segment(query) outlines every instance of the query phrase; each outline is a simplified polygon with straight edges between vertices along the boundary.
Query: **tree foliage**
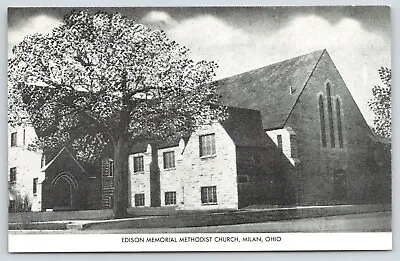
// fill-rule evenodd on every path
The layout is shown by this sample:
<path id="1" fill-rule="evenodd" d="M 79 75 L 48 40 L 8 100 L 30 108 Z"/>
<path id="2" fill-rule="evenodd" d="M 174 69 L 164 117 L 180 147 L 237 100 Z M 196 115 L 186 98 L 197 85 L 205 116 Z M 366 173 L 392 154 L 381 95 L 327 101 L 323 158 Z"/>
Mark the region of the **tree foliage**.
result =
<path id="1" fill-rule="evenodd" d="M 69 143 L 77 151 L 80 158 L 89 161 L 97 159 L 101 150 L 110 144 L 114 149 L 114 154 L 124 158 L 124 162 L 116 163 L 115 168 L 119 169 L 126 165 L 128 148 L 141 139 L 163 139 L 193 131 L 196 127 L 224 117 L 224 108 L 216 105 L 219 98 L 212 82 L 217 66 L 214 62 L 201 61 L 195 62 L 189 58 L 189 50 L 168 38 L 163 31 L 150 29 L 118 13 L 110 14 L 103 12 L 92 14 L 87 11 L 74 11 L 64 17 L 60 26 L 53 29 L 52 33 L 46 35 L 36 34 L 27 36 L 24 40 L 13 48 L 13 57 L 8 61 L 9 99 L 9 119 L 14 123 L 20 119 L 19 110 L 26 111 L 43 144 L 48 149 L 55 149 Z"/>
<path id="2" fill-rule="evenodd" d="M 391 69 L 381 67 L 379 70 L 379 75 L 383 84 L 381 87 L 380 85 L 376 86 L 372 89 L 373 97 L 369 102 L 369 106 L 374 113 L 374 131 L 379 135 L 383 137 L 391 138 L 391 76 Z"/>
<path id="3" fill-rule="evenodd" d="M 70 142 L 80 151 L 83 158 L 90 159 L 95 156 L 97 150 L 108 141 L 115 141 L 122 135 L 133 137 L 160 138 L 173 134 L 186 132 L 210 120 L 217 119 L 221 108 L 213 105 L 217 103 L 217 97 L 214 86 L 208 84 L 215 75 L 214 71 L 217 66 L 214 62 L 193 62 L 188 56 L 188 49 L 167 38 L 164 32 L 147 28 L 119 14 L 109 14 L 100 12 L 93 15 L 85 11 L 73 12 L 65 17 L 62 24 L 47 35 L 36 34 L 28 36 L 19 44 L 13 48 L 13 58 L 9 60 L 10 107 L 20 107 L 28 113 L 35 128 L 39 131 L 47 146 L 54 147 Z M 85 144 L 85 148 L 79 148 L 80 144 Z"/>

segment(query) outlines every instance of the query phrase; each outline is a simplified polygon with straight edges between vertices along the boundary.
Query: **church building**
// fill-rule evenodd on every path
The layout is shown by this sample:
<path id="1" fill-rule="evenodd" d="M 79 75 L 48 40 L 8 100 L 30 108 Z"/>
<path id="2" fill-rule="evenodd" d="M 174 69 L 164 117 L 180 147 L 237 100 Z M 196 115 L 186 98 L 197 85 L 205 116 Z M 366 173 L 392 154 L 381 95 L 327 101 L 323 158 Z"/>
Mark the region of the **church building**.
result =
<path id="1" fill-rule="evenodd" d="M 187 137 L 172 142 L 150 143 L 142 142 L 134 146 L 129 157 L 129 206 L 133 208 L 140 207 L 169 207 L 188 210 L 237 209 L 252 205 L 315 205 L 391 203 L 391 142 L 374 135 L 364 118 L 326 49 L 314 52 L 217 81 L 216 85 L 223 105 L 227 106 L 228 119 L 204 126 Z M 73 153 L 64 148 L 59 154 L 54 156 L 42 170 L 46 177 L 43 182 L 43 200 L 48 208 L 58 207 L 56 201 L 67 205 L 71 208 L 111 208 L 113 200 L 113 158 L 104 158 L 95 166 L 85 166 L 74 159 Z M 69 193 L 56 196 L 66 189 Z M 45 201 L 44 197 L 55 199 Z"/>

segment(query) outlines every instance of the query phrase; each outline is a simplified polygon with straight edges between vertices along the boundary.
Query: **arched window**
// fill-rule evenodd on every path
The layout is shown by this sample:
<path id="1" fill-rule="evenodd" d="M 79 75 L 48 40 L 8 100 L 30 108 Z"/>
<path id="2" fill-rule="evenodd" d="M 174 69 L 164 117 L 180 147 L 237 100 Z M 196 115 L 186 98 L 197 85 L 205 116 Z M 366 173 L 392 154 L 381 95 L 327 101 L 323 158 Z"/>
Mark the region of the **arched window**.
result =
<path id="1" fill-rule="evenodd" d="M 336 100 L 336 106 L 337 120 L 337 124 L 338 134 L 339 144 L 340 148 L 343 148 L 344 144 L 343 139 L 343 134 L 342 123 L 341 112 L 340 101 L 338 97 Z"/>
<path id="2" fill-rule="evenodd" d="M 326 147 L 326 136 L 325 123 L 324 106 L 323 96 L 321 94 L 319 97 L 319 110 L 320 122 L 321 138 L 321 142 L 323 147 Z"/>
<path id="3" fill-rule="evenodd" d="M 327 82 L 326 87 L 327 98 L 328 114 L 329 128 L 331 147 L 334 148 L 335 146 L 335 137 L 334 132 L 333 113 L 332 106 L 331 95 L 330 84 L 328 83 Z"/>

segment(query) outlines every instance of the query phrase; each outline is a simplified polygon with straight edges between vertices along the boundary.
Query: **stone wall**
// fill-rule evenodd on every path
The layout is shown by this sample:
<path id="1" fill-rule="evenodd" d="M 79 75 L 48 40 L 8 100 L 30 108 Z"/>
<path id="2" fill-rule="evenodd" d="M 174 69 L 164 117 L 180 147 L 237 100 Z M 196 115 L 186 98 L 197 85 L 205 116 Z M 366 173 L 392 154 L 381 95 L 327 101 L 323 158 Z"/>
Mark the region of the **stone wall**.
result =
<path id="1" fill-rule="evenodd" d="M 150 181 L 150 166 L 152 158 L 151 150 L 151 146 L 149 144 L 145 152 L 138 153 L 130 155 L 128 160 L 129 178 L 130 183 L 129 186 L 131 188 L 128 192 L 129 196 L 129 205 L 135 208 L 135 194 L 145 194 L 145 206 L 148 207 L 151 205 Z M 144 169 L 143 172 L 134 173 L 134 156 L 143 156 Z"/>
<path id="2" fill-rule="evenodd" d="M 176 205 L 182 207 L 184 203 L 183 195 L 182 172 L 181 168 L 182 162 L 182 152 L 184 148 L 184 142 L 185 141 L 181 140 L 180 145 L 176 147 L 163 148 L 158 150 L 158 161 L 160 172 L 160 186 L 161 206 L 166 206 L 165 201 L 165 192 L 176 192 Z M 166 152 L 174 152 L 175 158 L 175 168 L 170 168 L 164 169 L 164 159 L 163 154 Z"/>
<path id="3" fill-rule="evenodd" d="M 236 152 L 234 143 L 219 122 L 209 126 L 205 126 L 199 130 L 192 134 L 183 152 L 182 161 L 178 170 L 182 172 L 183 198 L 184 203 L 181 207 L 185 209 L 203 209 L 205 210 L 218 208 L 229 209 L 238 209 L 238 203 L 237 177 L 236 164 Z M 216 151 L 215 155 L 200 157 L 199 148 L 199 137 L 202 135 L 211 134 L 215 133 L 215 141 Z M 201 199 L 201 187 L 207 187 L 209 186 L 216 186 L 217 192 L 217 204 L 202 204 Z"/>
<path id="4" fill-rule="evenodd" d="M 36 133 L 32 127 L 26 126 L 27 127 L 9 128 L 8 133 L 8 174 L 9 188 L 16 193 L 18 193 L 21 198 L 27 197 L 31 205 L 31 211 L 41 211 L 42 199 L 41 184 L 44 179 L 44 173 L 40 171 L 41 167 L 42 153 L 34 151 L 28 150 L 28 145 L 32 143 L 36 137 Z M 17 171 L 15 183 L 10 183 L 10 168 L 14 167 L 16 167 Z M 11 133 L 17 132 L 17 145 L 11 148 Z M 33 194 L 33 179 L 38 178 L 37 192 Z"/>
<path id="5" fill-rule="evenodd" d="M 325 51 L 300 96 L 285 126 L 290 127 L 296 132 L 298 154 L 301 164 L 297 173 L 288 174 L 292 179 L 293 184 L 297 184 L 295 191 L 297 204 L 329 204 L 352 203 L 365 203 L 370 202 L 371 198 L 368 191 L 375 181 L 373 169 L 374 162 L 373 158 L 372 135 L 370 129 L 336 68 L 328 55 Z M 330 139 L 326 86 L 328 82 L 330 86 L 333 112 L 333 127 L 335 144 L 331 144 Z M 319 113 L 319 95 L 323 95 L 327 145 L 323 146 L 321 139 L 321 125 Z M 340 100 L 344 146 L 341 148 L 338 141 L 339 137 L 336 98 Z"/>

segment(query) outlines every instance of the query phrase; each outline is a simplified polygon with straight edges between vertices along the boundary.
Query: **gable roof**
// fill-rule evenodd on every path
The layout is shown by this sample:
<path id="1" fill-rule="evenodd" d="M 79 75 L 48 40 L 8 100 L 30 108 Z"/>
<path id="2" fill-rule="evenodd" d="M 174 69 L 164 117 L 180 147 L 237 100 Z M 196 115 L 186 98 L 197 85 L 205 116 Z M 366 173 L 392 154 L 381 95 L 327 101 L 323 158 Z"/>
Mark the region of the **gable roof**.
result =
<path id="1" fill-rule="evenodd" d="M 72 154 L 68 149 L 67 147 L 63 147 L 46 165 L 42 167 L 41 172 L 43 172 L 47 170 L 56 160 L 62 153 L 67 153 L 74 161 L 83 172 L 86 172 L 84 168 L 82 166 Z"/>
<path id="2" fill-rule="evenodd" d="M 256 110 L 247 109 L 241 108 L 228 107 L 227 110 L 228 114 L 228 118 L 220 123 L 224 128 L 237 147 L 238 146 L 265 147 L 266 145 L 266 135 L 262 127 L 262 124 L 260 111 Z"/>
<path id="3" fill-rule="evenodd" d="M 274 129 L 283 127 L 302 91 L 323 54 L 326 50 L 324 49 L 267 66 L 214 82 L 217 86 L 217 90 L 221 96 L 222 105 L 243 108 L 260 110 L 262 119 L 262 124 L 264 129 Z M 294 91 L 290 94 L 290 86 Z"/>

